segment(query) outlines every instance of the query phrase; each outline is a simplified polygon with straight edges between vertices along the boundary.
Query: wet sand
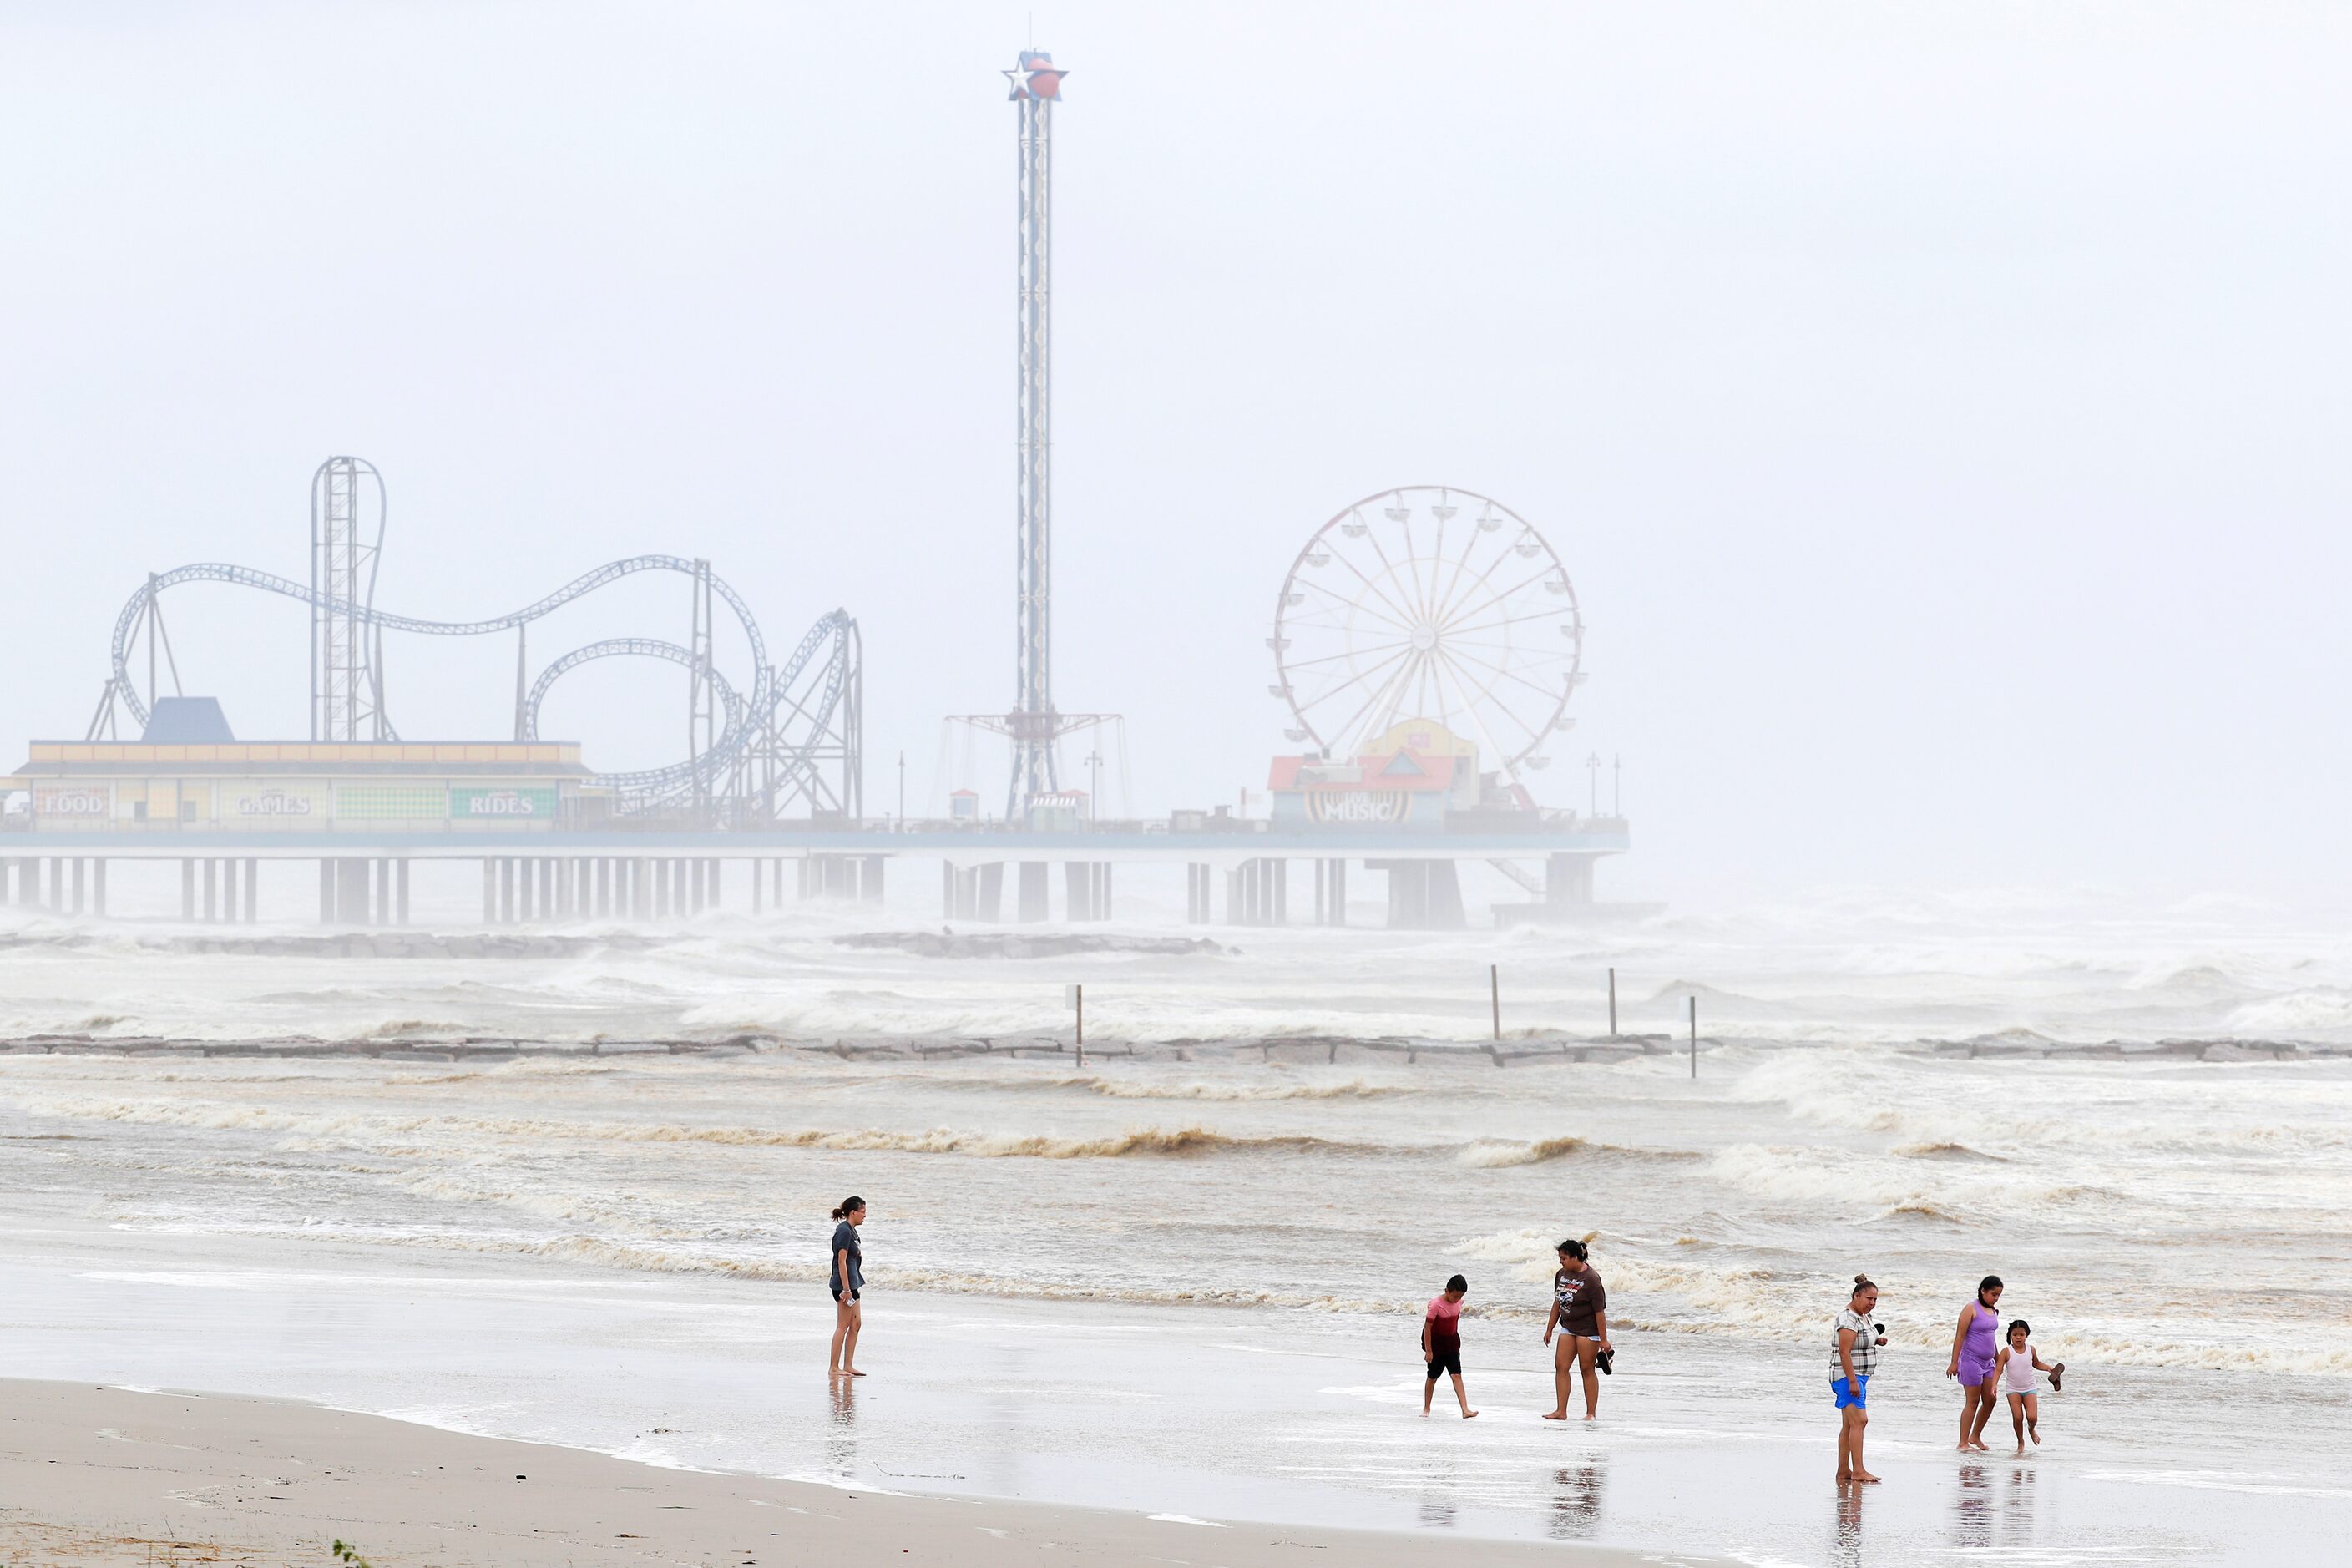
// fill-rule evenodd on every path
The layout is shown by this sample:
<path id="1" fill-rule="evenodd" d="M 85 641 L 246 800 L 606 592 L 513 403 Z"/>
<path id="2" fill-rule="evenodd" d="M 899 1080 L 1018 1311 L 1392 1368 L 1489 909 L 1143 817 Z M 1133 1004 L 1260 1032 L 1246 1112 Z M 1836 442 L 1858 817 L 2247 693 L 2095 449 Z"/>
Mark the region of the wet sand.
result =
<path id="1" fill-rule="evenodd" d="M 1429 1561 L 1427 1538 L 1266 1524 L 1227 1524 L 1029 1503 L 901 1495 L 643 1465 L 574 1449 L 469 1436 L 389 1419 L 280 1401 L 134 1391 L 80 1384 L 9 1381 L 0 1435 L 0 1561 L 80 1564 L 320 1564 L 341 1540 L 378 1568 L 399 1564 L 950 1563 L 982 1565 L 1053 1563 L 1231 1565 L 1345 1563 L 1380 1568 Z M 1486 1541 L 1478 1549 L 1482 1563 L 1556 1563 L 1567 1568 L 1704 1562 L 1698 1558 Z"/>

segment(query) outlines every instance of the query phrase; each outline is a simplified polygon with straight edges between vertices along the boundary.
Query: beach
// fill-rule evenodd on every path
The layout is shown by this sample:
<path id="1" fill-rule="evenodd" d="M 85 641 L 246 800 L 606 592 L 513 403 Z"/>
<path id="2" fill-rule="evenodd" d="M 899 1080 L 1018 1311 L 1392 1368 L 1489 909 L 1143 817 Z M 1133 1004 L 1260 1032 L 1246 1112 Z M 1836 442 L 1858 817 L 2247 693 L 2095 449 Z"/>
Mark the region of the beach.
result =
<path id="1" fill-rule="evenodd" d="M 2352 554 L 2343 392 L 2352 7 L 2126 4 L 1181 5 L 213 4 L 0 11 L 0 1567 L 1179 1564 L 1179 1568 L 2276 1568 L 2352 1560 L 2352 820 L 2337 796 Z"/>
<path id="2" fill-rule="evenodd" d="M 1385 1568 L 1422 1561 L 1422 1548 L 1403 1535 L 1206 1521 L 979 1500 L 947 1500 L 650 1467 L 565 1447 L 498 1441 L 301 1404 L 17 1381 L 4 1385 L 9 1416 L 0 1429 L 0 1562 L 78 1564 L 320 1564 L 339 1542 L 373 1564 L 961 1563 L 984 1566 L 1056 1563 L 1255 1565 L 1342 1561 Z M 1484 1561 L 1609 1567 L 1643 1559 L 1596 1548 L 1570 1552 L 1495 1543 Z"/>
<path id="3" fill-rule="evenodd" d="M 1636 1551 L 1754 1563 L 1899 1564 L 1959 1553 L 2038 1563 L 2292 1562 L 2352 1518 L 2337 1459 L 2352 1440 L 2352 1335 L 2336 1290 L 2352 1189 L 2345 948 L 2322 930 L 2193 910 L 1994 922 L 1822 910 L 1593 934 L 1222 933 L 1213 951 L 1099 945 L 973 960 L 835 942 L 855 916 L 732 924 L 390 960 L 334 951 L 202 951 L 178 934 L 19 927 L 0 980 L 0 1168 L 10 1375 L 303 1401 L 469 1436 L 543 1443 L 678 1472 L 743 1473 L 863 1496 L 891 1492 L 1449 1541 Z M 1986 1271 L 2068 1374 L 2034 1452 L 1954 1455 L 1951 1320 Z M 1590 1237 L 1620 1351 L 1597 1427 L 1553 1426 L 1542 1321 L 1553 1244 Z M 1887 1483 L 1851 1496 L 1830 1485 L 1829 1321 L 1857 1270 L 1878 1279 L 1892 1342 L 1873 1384 L 1870 1460 Z M 844 1394 L 824 1384 L 826 1213 L 852 1191 L 868 1198 L 866 1379 Z M 1476 1421 L 1420 1416 L 1420 1310 L 1454 1271 L 1471 1279 L 1464 1354 Z M 1108 1018 L 1083 1065 L 1054 1009 L 1073 973 Z M 1503 955 L 1506 1038 L 1482 1039 L 1484 952 Z M 1614 963 L 1630 1043 L 1583 1026 Z M 1706 973 L 1698 1069 L 1668 1028 Z"/>

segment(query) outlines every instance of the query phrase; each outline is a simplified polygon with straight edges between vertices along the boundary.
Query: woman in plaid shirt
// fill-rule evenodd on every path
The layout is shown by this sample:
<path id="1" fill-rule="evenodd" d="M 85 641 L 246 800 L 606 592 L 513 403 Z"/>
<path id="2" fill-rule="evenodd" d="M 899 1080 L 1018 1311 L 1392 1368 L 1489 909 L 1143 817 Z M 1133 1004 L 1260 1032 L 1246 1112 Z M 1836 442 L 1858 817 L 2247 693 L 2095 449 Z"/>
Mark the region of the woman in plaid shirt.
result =
<path id="1" fill-rule="evenodd" d="M 1833 1341 L 1832 1387 L 1840 1416 L 1836 1481 L 1875 1482 L 1881 1479 L 1864 1467 L 1864 1434 L 1867 1424 L 1866 1383 L 1874 1369 L 1878 1348 L 1887 1342 L 1869 1318 L 1878 1300 L 1878 1289 L 1865 1275 L 1856 1275 L 1849 1306 L 1837 1314 Z"/>

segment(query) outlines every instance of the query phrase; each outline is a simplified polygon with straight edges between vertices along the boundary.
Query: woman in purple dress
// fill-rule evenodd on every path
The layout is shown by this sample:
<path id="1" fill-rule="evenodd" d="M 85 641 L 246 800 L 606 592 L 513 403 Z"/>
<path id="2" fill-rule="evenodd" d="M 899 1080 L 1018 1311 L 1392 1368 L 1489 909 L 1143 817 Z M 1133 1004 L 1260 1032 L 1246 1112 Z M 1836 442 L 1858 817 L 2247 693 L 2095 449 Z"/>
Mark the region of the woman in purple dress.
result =
<path id="1" fill-rule="evenodd" d="M 1988 1451 L 1980 1435 L 2000 1402 L 1995 1382 L 1999 1335 L 1998 1303 L 2004 1289 L 2000 1277 L 1989 1275 L 1981 1280 L 1974 1299 L 1963 1308 L 1958 1321 L 1951 1361 L 1945 1375 L 1958 1379 L 1964 1396 L 1958 1446 L 1958 1451 Z"/>

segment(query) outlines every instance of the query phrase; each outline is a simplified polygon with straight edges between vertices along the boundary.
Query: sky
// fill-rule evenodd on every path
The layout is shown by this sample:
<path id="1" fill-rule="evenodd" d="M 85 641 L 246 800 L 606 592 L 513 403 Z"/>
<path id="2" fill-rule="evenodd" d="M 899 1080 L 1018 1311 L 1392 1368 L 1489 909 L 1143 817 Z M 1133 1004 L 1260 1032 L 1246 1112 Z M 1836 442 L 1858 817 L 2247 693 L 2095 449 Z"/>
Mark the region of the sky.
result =
<path id="1" fill-rule="evenodd" d="M 310 474 L 334 452 L 373 461 L 391 495 L 379 605 L 438 619 L 496 614 L 607 560 L 650 551 L 706 558 L 757 607 L 772 647 L 842 605 L 865 635 L 869 805 L 922 811 L 944 789 L 942 715 L 1004 710 L 1013 697 L 1015 117 L 1001 73 L 1031 40 L 1070 71 L 1055 132 L 1055 691 L 1062 708 L 1125 713 L 1136 811 L 1234 801 L 1287 745 L 1265 640 L 1285 573 L 1307 535 L 1350 501 L 1397 484 L 1451 484 L 1496 497 L 1535 523 L 1566 562 L 1588 625 L 1577 724 L 1536 784 L 1549 805 L 1585 805 L 1587 757 L 1620 759 L 1635 844 L 1602 893 L 1688 900 L 1838 884 L 2103 888 L 2162 897 L 2329 898 L 2349 851 L 2345 442 L 2352 276 L 2352 13 L 2267 5 L 0 5 L 0 746 L 82 733 L 105 678 L 112 619 L 148 572 L 211 560 L 303 577 Z M 166 602 L 185 689 L 218 696 L 245 739 L 304 733 L 304 613 L 295 604 L 192 586 Z M 681 672 L 607 662 L 559 687 L 544 720 L 606 768 L 673 761 L 686 744 Z M 516 650 L 502 640 L 390 646 L 387 701 L 409 737 L 501 736 L 510 725 Z M 686 636 L 684 587 L 640 580 L 534 637 L 533 663 L 600 635 Z"/>

